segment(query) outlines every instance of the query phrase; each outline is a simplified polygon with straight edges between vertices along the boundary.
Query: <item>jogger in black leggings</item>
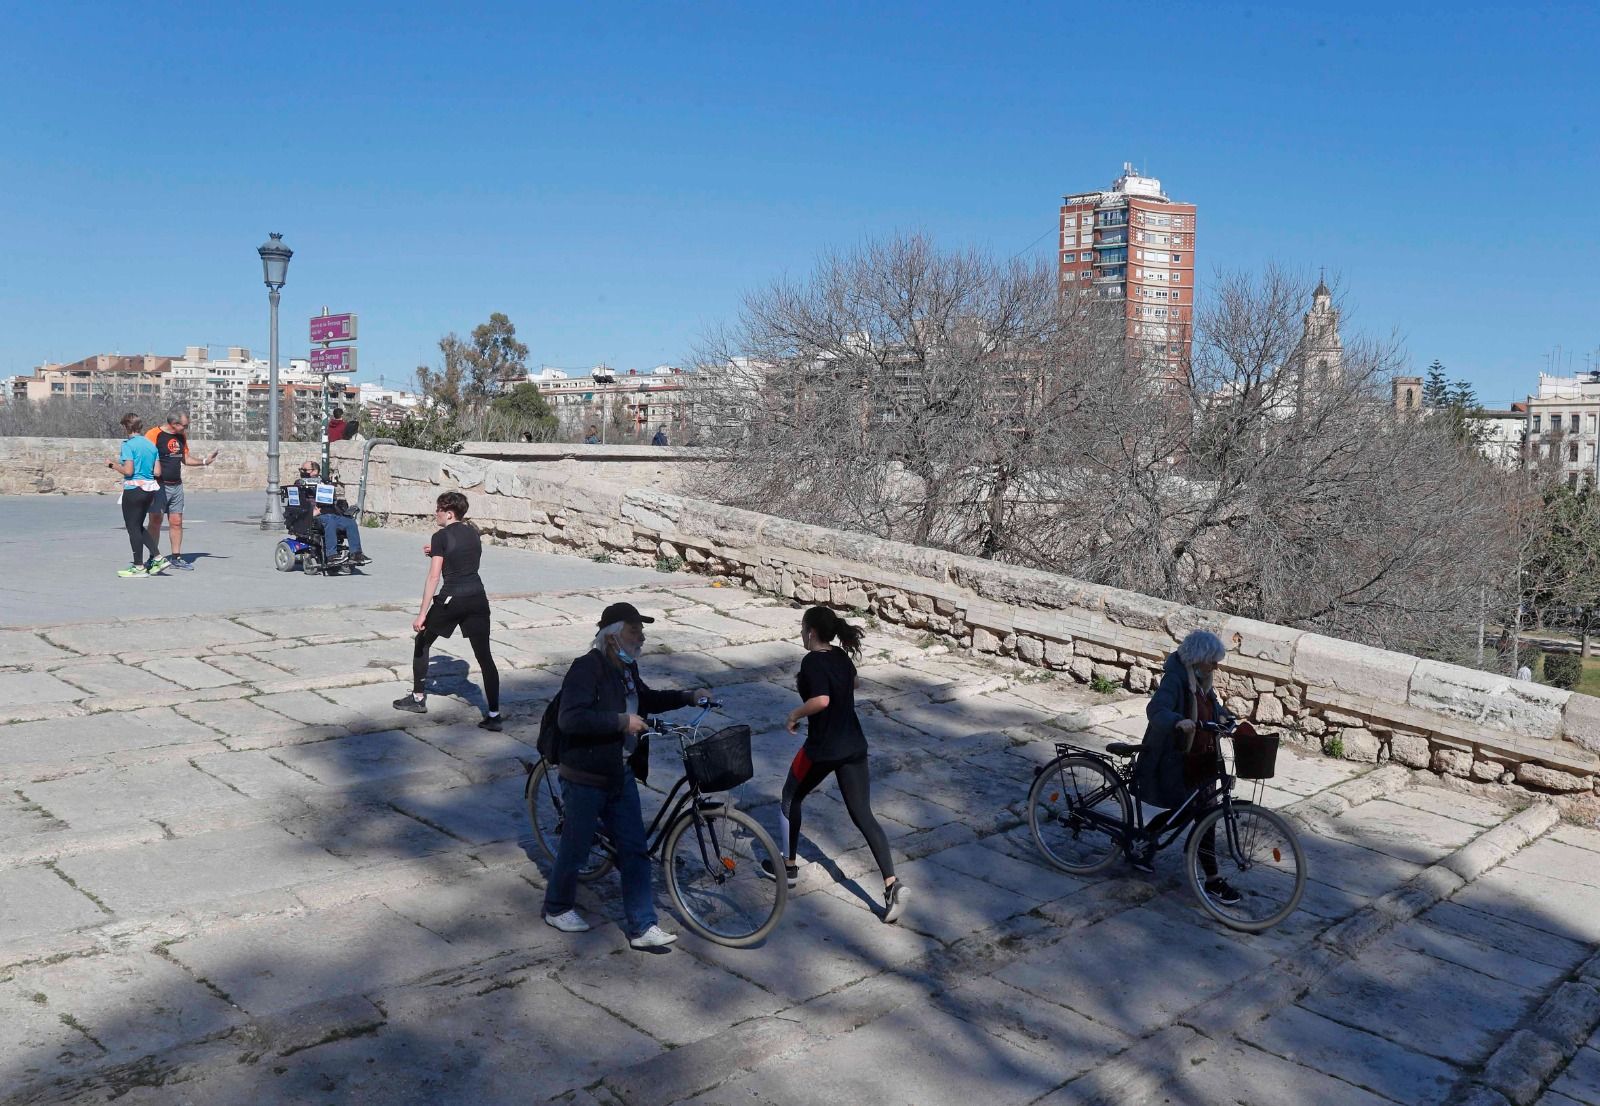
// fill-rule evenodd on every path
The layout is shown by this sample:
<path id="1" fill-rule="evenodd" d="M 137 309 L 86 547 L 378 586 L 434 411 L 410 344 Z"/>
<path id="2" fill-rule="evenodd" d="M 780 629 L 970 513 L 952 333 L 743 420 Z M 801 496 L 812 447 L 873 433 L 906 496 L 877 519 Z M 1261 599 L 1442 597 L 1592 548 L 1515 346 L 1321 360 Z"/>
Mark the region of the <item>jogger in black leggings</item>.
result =
<path id="1" fill-rule="evenodd" d="M 450 637 L 459 626 L 469 643 L 482 674 L 487 713 L 479 727 L 496 732 L 504 728 L 499 710 L 499 676 L 490 648 L 491 612 L 484 586 L 478 573 L 483 548 L 478 530 L 465 521 L 468 509 L 467 497 L 459 492 L 447 492 L 438 496 L 435 517 L 440 527 L 423 548 L 431 560 L 418 617 L 414 620 L 413 691 L 392 703 L 396 709 L 426 714 L 425 683 L 431 647 L 439 637 Z"/>
<path id="2" fill-rule="evenodd" d="M 168 562 L 160 556 L 156 532 L 147 526 L 146 516 L 162 494 L 154 472 L 158 456 L 157 447 L 142 434 L 142 420 L 138 414 L 130 412 L 121 417 L 120 422 L 128 437 L 122 444 L 117 460 L 107 460 L 107 466 L 123 476 L 121 508 L 130 543 L 131 561 L 128 567 L 119 571 L 120 578 L 139 577 L 161 572 Z M 142 556 L 148 550 L 148 558 Z"/>
<path id="3" fill-rule="evenodd" d="M 152 502 L 161 492 L 125 487 L 122 493 L 121 509 L 125 527 L 129 537 L 132 563 L 148 565 L 160 557 L 159 548 L 153 534 L 147 525 L 147 518 Z"/>
<path id="4" fill-rule="evenodd" d="M 797 856 L 804 798 L 831 774 L 836 775 L 849 816 L 866 840 L 885 881 L 884 922 L 896 922 L 904 908 L 907 892 L 895 873 L 886 836 L 871 809 L 866 737 L 854 708 L 856 671 L 849 655 L 860 653 L 861 630 L 839 618 L 831 609 L 819 606 L 808 609 L 802 618 L 802 642 L 808 650 L 796 683 L 803 702 L 788 715 L 785 728 L 796 733 L 801 719 L 809 719 L 807 740 L 793 761 L 783 788 L 780 807 L 781 835 L 787 852 L 785 877 L 793 884 L 798 877 Z"/>

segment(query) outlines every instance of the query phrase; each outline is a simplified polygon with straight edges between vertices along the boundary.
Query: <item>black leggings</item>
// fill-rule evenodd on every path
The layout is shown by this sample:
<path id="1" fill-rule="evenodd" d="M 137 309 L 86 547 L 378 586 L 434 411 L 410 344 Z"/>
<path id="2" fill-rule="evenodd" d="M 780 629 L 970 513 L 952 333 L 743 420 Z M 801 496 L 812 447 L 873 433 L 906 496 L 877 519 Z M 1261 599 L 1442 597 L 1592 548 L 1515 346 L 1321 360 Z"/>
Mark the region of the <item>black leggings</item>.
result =
<path id="1" fill-rule="evenodd" d="M 499 699 L 499 675 L 491 652 L 489 631 L 485 630 L 481 633 L 468 633 L 463 630 L 482 673 L 483 688 L 489 713 L 498 713 Z M 423 694 L 428 665 L 430 648 L 439 636 L 437 632 L 425 630 L 416 635 L 413 658 L 413 693 Z"/>
<path id="2" fill-rule="evenodd" d="M 804 798 L 831 774 L 836 775 L 847 811 L 858 830 L 862 833 L 885 880 L 892 878 L 895 874 L 886 836 L 870 808 L 870 774 L 865 753 L 840 761 L 812 761 L 803 749 L 795 757 L 783 788 L 780 806 L 782 833 L 786 840 L 788 858 L 794 858 L 797 853 L 802 818 L 801 809 Z"/>
<path id="3" fill-rule="evenodd" d="M 147 548 L 150 561 L 159 555 L 159 547 L 147 526 L 147 517 L 150 505 L 158 492 L 124 488 L 122 493 L 121 506 L 124 523 L 129 537 L 133 564 L 142 563 L 145 559 L 142 555 Z"/>

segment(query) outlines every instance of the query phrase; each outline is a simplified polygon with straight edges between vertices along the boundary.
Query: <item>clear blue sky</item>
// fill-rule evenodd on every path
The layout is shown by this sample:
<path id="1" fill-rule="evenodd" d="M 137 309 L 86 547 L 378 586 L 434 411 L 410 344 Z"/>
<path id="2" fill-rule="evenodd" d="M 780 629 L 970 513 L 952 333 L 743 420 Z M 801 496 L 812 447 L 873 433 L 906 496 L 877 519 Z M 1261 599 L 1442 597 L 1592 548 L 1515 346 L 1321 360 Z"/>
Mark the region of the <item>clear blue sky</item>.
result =
<path id="1" fill-rule="evenodd" d="M 1048 253 L 1062 193 L 1108 185 L 1126 158 L 1161 178 L 1172 196 L 1200 204 L 1198 258 L 1202 272 L 1285 262 L 1343 279 L 1356 328 L 1400 332 L 1418 369 L 1436 356 L 1493 402 L 1527 391 L 1557 344 L 1580 370 L 1599 343 L 1599 22 L 1594 5 L 1233 4 L 595 5 L 208 5 L 4 5 L 0 21 L 0 376 L 101 351 L 174 353 L 193 342 L 266 347 L 266 301 L 254 248 L 275 230 L 297 251 L 283 299 L 285 352 L 305 352 L 304 320 L 322 305 L 361 312 L 362 379 L 405 379 L 446 331 L 466 331 L 497 309 L 511 315 L 536 364 L 646 366 L 683 358 L 702 328 L 733 313 L 742 290 L 780 274 L 804 274 L 821 250 L 892 230 L 921 228 L 947 244 Z"/>

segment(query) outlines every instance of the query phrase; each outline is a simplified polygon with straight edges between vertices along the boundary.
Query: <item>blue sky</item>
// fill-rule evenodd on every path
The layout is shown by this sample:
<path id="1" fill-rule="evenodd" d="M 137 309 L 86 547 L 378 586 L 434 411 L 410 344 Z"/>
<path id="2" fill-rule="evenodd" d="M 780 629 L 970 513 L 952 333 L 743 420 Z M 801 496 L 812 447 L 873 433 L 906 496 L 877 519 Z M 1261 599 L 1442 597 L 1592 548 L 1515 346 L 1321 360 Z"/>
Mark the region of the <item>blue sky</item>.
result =
<path id="1" fill-rule="evenodd" d="M 1558 345 L 1581 370 L 1600 345 L 1597 287 L 1600 21 L 1592 5 L 1155 4 L 681 5 L 219 5 L 5 5 L 0 12 L 0 376 L 101 351 L 173 353 L 194 342 L 266 347 L 266 301 L 254 248 L 277 230 L 296 251 L 283 301 L 285 353 L 305 352 L 304 320 L 323 306 L 360 312 L 362 379 L 405 380 L 447 331 L 467 331 L 496 309 L 510 314 L 537 365 L 643 367 L 684 358 L 698 332 L 735 312 L 741 291 L 782 274 L 804 274 L 822 250 L 901 229 L 923 229 L 945 244 L 1048 253 L 1062 193 L 1108 185 L 1126 159 L 1161 177 L 1170 195 L 1199 204 L 1200 273 L 1279 262 L 1343 279 L 1354 329 L 1400 334 L 1418 370 L 1436 356 L 1493 402 L 1525 393 Z"/>

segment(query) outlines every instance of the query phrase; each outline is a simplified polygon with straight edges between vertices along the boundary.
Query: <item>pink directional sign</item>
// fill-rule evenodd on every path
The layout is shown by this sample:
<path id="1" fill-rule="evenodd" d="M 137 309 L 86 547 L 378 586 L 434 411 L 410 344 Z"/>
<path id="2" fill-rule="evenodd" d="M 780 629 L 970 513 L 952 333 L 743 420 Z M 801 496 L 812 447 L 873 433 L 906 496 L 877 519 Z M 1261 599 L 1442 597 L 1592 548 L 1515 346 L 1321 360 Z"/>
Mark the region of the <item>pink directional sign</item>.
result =
<path id="1" fill-rule="evenodd" d="M 351 341 L 357 339 L 357 315 L 353 313 L 338 314 L 313 317 L 310 321 L 310 342 L 318 342 Z"/>
<path id="2" fill-rule="evenodd" d="M 314 349 L 310 351 L 310 363 L 312 371 L 323 373 L 354 373 L 356 369 L 356 348 L 345 346 L 322 349 Z"/>

